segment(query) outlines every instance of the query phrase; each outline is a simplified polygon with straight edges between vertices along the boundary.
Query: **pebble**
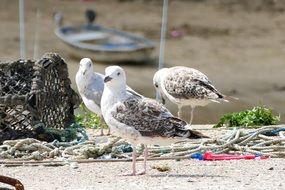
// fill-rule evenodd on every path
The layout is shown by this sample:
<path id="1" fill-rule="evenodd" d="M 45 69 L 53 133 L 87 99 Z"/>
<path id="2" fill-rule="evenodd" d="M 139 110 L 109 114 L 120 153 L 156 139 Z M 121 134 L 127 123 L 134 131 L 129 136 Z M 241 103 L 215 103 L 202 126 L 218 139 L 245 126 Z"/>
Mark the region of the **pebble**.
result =
<path id="1" fill-rule="evenodd" d="M 187 182 L 196 182 L 192 179 L 188 179 Z"/>
<path id="2" fill-rule="evenodd" d="M 76 169 L 80 166 L 78 166 L 78 162 L 71 162 L 70 164 L 70 168 L 75 169 Z"/>

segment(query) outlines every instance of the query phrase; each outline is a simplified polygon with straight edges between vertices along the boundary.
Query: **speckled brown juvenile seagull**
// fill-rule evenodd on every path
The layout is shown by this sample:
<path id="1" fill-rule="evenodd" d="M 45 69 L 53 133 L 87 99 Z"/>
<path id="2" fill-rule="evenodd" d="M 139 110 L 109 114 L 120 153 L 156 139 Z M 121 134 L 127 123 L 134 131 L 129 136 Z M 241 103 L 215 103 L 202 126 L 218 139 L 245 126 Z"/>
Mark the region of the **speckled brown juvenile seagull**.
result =
<path id="1" fill-rule="evenodd" d="M 191 111 L 190 124 L 192 123 L 193 117 L 193 111 L 196 106 L 204 106 L 211 102 L 218 102 L 223 101 L 228 102 L 225 95 L 219 92 L 213 85 L 206 75 L 199 71 L 195 69 L 187 67 L 181 66 L 175 66 L 177 67 L 164 68 L 156 72 L 153 78 L 153 83 L 156 89 L 160 94 L 164 102 L 164 98 L 167 97 L 171 102 L 175 103 L 178 107 L 178 116 L 180 119 L 182 115 L 181 111 L 183 106 L 191 106 L 192 110 Z"/>
<path id="2" fill-rule="evenodd" d="M 126 78 L 124 70 L 120 67 L 116 66 L 112 66 L 105 69 L 105 85 L 101 103 L 103 116 L 111 130 L 112 134 L 122 137 L 131 143 L 133 148 L 133 171 L 127 175 L 135 175 L 144 174 L 146 171 L 147 149 L 147 145 L 165 145 L 188 139 L 194 139 L 206 137 L 206 136 L 196 131 L 190 130 L 186 122 L 173 116 L 162 104 L 152 99 L 138 96 L 126 91 Z M 141 143 L 145 145 L 144 158 L 144 169 L 140 172 L 136 173 L 136 145 Z"/>

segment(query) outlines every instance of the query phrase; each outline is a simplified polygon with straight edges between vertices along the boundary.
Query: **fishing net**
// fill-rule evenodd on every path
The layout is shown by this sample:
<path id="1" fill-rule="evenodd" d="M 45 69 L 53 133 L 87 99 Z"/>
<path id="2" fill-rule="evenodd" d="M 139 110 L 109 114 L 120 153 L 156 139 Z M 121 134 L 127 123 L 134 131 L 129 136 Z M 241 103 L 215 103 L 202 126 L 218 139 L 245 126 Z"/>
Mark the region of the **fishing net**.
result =
<path id="1" fill-rule="evenodd" d="M 52 128 L 61 130 L 71 125 L 74 121 L 74 110 L 79 101 L 78 95 L 74 92 L 70 86 L 71 82 L 68 76 L 68 72 L 66 63 L 58 54 L 52 53 L 46 53 L 39 61 L 27 60 L 20 60 L 12 62 L 0 63 L 0 143 L 6 140 L 11 139 L 26 138 L 30 137 L 37 138 L 40 133 L 46 128 Z"/>

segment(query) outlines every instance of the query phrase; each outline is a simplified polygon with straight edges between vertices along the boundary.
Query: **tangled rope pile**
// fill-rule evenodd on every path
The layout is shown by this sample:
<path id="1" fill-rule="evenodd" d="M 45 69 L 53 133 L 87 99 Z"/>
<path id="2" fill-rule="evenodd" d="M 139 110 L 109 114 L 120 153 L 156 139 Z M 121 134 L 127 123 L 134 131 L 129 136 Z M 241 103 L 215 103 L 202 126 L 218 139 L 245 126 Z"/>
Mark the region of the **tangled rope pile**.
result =
<path id="1" fill-rule="evenodd" d="M 201 141 L 197 141 L 183 142 L 176 144 L 172 147 L 149 147 L 149 155 L 150 159 L 163 159 L 188 158 L 195 153 L 200 152 L 211 151 L 215 153 L 250 153 L 267 156 L 274 158 L 285 158 L 285 126 L 278 126 L 268 126 L 246 133 L 241 129 L 235 129 L 219 138 L 214 138 Z M 109 139 L 105 138 L 105 142 L 100 142 L 100 138 L 94 141 L 86 141 L 82 143 L 70 142 L 72 143 L 61 142 L 55 141 L 51 143 L 44 142 L 33 139 L 11 140 L 4 141 L 3 145 L 0 145 L 0 159 L 21 161 L 36 160 L 43 160 L 47 159 L 51 161 L 56 161 L 71 160 L 75 161 L 87 159 L 92 158 L 94 159 L 106 155 L 112 155 L 104 161 L 111 161 L 115 159 L 109 159 L 112 158 L 121 159 L 121 161 L 128 160 L 130 159 L 132 150 L 128 144 L 120 138 L 110 137 Z M 267 134 L 274 132 L 278 134 L 277 136 L 270 136 Z M 138 154 L 142 154 L 143 150 L 143 147 L 138 149 Z M 0 161 L 2 164 L 6 162 Z"/>
<path id="2" fill-rule="evenodd" d="M 155 149 L 151 149 L 152 156 L 160 156 L 164 152 L 163 156 L 167 156 L 171 155 L 178 156 L 183 156 L 187 155 L 190 156 L 195 153 L 200 152 L 211 151 L 215 153 L 250 153 L 260 155 L 268 156 L 274 158 L 285 158 L 285 126 L 280 126 L 267 126 L 248 133 L 244 133 L 241 129 L 235 129 L 229 133 L 220 138 L 211 139 L 196 143 L 197 144 L 191 143 L 191 144 L 185 142 L 184 146 L 180 146 L 176 148 L 170 149 L 166 149 L 162 150 L 157 148 Z M 264 135 L 275 131 L 280 133 L 276 136 L 272 136 Z"/>
<path id="3" fill-rule="evenodd" d="M 56 158 L 71 159 L 75 160 L 80 159 L 97 158 L 102 155 L 110 153 L 115 143 L 119 145 L 120 138 L 114 138 L 110 139 L 107 143 L 97 143 L 94 141 L 86 141 L 82 143 L 72 142 L 71 143 L 54 141 L 50 143 L 45 142 L 30 138 L 25 139 L 15 140 L 10 140 L 4 141 L 3 145 L 0 145 L 0 158 L 3 159 L 29 160 L 40 160 Z"/>

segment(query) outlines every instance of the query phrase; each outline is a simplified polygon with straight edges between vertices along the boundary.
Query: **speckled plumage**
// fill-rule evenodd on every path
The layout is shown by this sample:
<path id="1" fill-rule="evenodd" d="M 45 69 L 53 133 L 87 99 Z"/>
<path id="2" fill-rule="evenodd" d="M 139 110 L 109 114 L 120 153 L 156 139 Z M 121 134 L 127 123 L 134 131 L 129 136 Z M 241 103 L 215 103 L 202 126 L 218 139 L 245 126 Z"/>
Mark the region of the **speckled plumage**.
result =
<path id="1" fill-rule="evenodd" d="M 168 70 L 168 74 L 163 78 L 163 84 L 165 88 L 166 91 L 172 96 L 179 99 L 210 99 L 215 100 L 222 99 L 225 97 L 219 92 L 218 92 L 212 84 L 212 82 L 208 79 L 206 75 L 195 69 L 184 67 L 174 67 L 176 68 L 171 68 Z"/>
<path id="2" fill-rule="evenodd" d="M 132 172 L 124 175 L 138 175 L 145 174 L 146 170 L 147 151 L 147 145 L 164 145 L 188 139 L 193 139 L 207 137 L 200 133 L 190 130 L 186 122 L 177 118 L 173 117 L 171 113 L 161 104 L 154 100 L 129 93 L 126 89 L 126 78 L 124 70 L 118 66 L 111 66 L 106 68 L 105 73 L 106 76 L 104 80 L 105 86 L 101 102 L 101 109 L 106 122 L 114 135 L 124 138 L 132 144 L 133 152 L 132 154 L 133 158 Z M 144 168 L 142 172 L 136 172 L 136 145 L 140 143 L 145 144 L 144 155 Z"/>
<path id="3" fill-rule="evenodd" d="M 198 137 L 195 132 L 191 133 L 191 130 L 184 127 L 188 125 L 186 122 L 175 117 L 161 104 L 154 100 L 147 98 L 143 98 L 135 96 L 131 96 L 119 105 L 116 108 L 111 114 L 117 121 L 126 125 L 131 126 L 141 134 L 139 135 L 150 137 L 167 137 L 165 138 L 173 137 L 196 138 Z"/>
<path id="4" fill-rule="evenodd" d="M 178 105 L 178 115 L 180 119 L 182 116 L 181 112 L 183 106 L 191 106 L 192 110 L 191 113 L 190 124 L 192 123 L 193 115 L 193 111 L 196 106 L 204 106 L 211 102 L 215 102 L 226 101 L 225 96 L 216 89 L 206 75 L 199 71 L 195 69 L 187 67 L 181 66 L 175 66 L 177 67 L 164 68 L 156 72 L 153 78 L 153 82 L 156 89 L 160 94 L 162 98 L 162 102 L 165 103 L 165 98 L 166 96 L 169 100 Z"/>

